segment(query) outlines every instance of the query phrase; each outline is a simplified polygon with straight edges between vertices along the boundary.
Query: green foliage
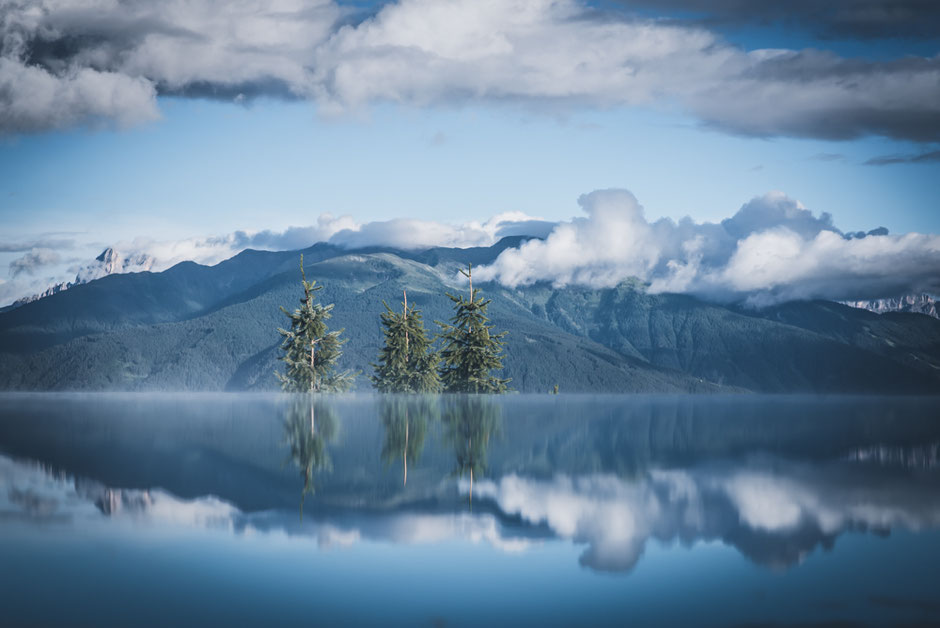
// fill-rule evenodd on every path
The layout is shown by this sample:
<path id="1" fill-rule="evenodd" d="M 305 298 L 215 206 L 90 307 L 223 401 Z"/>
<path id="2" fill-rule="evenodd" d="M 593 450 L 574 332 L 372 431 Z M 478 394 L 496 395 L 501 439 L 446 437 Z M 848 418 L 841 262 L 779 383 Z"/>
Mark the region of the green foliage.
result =
<path id="1" fill-rule="evenodd" d="M 441 391 L 441 383 L 437 370 L 439 357 L 431 348 L 432 340 L 427 337 L 420 311 L 413 306 L 409 308 L 406 300 L 402 313 L 395 312 L 383 301 L 386 310 L 381 316 L 385 343 L 379 353 L 378 364 L 372 364 L 375 372 L 371 379 L 376 389 L 385 393 L 434 393 Z"/>
<path id="2" fill-rule="evenodd" d="M 544 393 L 558 383 L 564 392 L 714 392 L 746 389 L 759 392 L 936 393 L 940 386 L 940 320 L 913 314 L 879 315 L 833 303 L 801 302 L 764 310 L 741 309 L 680 295 L 652 295 L 632 285 L 600 290 L 537 284 L 508 290 L 495 286 L 486 293 L 494 299 L 486 312 L 497 329 L 508 329 L 500 377 L 511 377 L 513 389 Z M 169 391 L 274 390 L 280 387 L 274 370 L 281 370 L 278 326 L 285 326 L 278 306 L 296 299 L 296 253 L 248 251 L 210 268 L 186 263 L 163 272 L 110 276 L 0 314 L 0 390 Z M 404 283 L 429 296 L 447 291 L 439 277 L 456 272 L 457 262 L 490 263 L 502 248 L 415 252 L 351 252 L 320 244 L 303 251 L 305 264 L 326 287 L 316 295 L 321 302 L 335 304 L 329 326 L 343 329 L 342 365 L 355 371 L 369 371 L 383 344 L 382 326 L 375 324 L 375 304 L 395 301 Z M 451 300 L 432 298 L 420 301 L 424 320 L 447 320 L 453 313 Z M 357 389 L 371 388 L 369 378 L 358 378 Z"/>
<path id="3" fill-rule="evenodd" d="M 315 492 L 313 480 L 316 472 L 332 470 L 332 463 L 326 446 L 336 435 L 336 420 L 332 408 L 324 403 L 316 401 L 311 396 L 306 395 L 294 400 L 288 409 L 284 423 L 285 438 L 289 453 L 287 461 L 292 462 L 301 473 L 304 483 L 301 494 L 300 515 L 302 520 L 304 498 L 306 494 Z"/>
<path id="4" fill-rule="evenodd" d="M 496 378 L 490 371 L 502 369 L 502 339 L 508 332 L 491 334 L 492 325 L 488 324 L 487 308 L 491 301 L 478 296 L 479 291 L 472 288 L 472 265 L 468 265 L 468 271 L 460 270 L 470 281 L 470 300 L 462 296 L 446 295 L 453 301 L 455 313 L 450 324 L 440 322 L 444 344 L 441 353 L 442 365 L 439 373 L 445 392 L 476 393 L 505 393 L 510 379 Z"/>
<path id="5" fill-rule="evenodd" d="M 280 348 L 285 354 L 280 358 L 286 365 L 286 373 L 277 373 L 283 389 L 290 392 L 343 392 L 351 387 L 354 375 L 348 371 L 335 372 L 335 363 L 342 354 L 340 347 L 345 341 L 338 338 L 343 330 L 328 331 L 326 322 L 331 316 L 332 304 L 324 306 L 315 302 L 315 293 L 323 288 L 314 281 L 306 281 L 302 254 L 300 264 L 304 294 L 300 308 L 290 313 L 281 306 L 281 311 L 290 318 L 290 331 L 279 327 L 278 331 L 284 338 Z"/>

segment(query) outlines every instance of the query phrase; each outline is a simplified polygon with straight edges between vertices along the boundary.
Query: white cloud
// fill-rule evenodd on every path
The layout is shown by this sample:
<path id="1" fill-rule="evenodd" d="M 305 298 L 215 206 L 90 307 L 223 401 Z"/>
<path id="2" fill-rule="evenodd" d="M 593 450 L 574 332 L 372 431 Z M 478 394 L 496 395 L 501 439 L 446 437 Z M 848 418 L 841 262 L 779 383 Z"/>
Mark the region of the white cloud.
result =
<path id="1" fill-rule="evenodd" d="M 35 249 L 10 263 L 11 277 L 29 275 L 31 280 L 10 282 L 0 287 L 0 304 L 41 293 L 52 285 L 66 282 L 83 283 L 109 274 L 148 271 L 159 272 L 185 260 L 212 266 L 248 248 L 263 250 L 296 250 L 306 248 L 318 242 L 326 242 L 343 248 L 386 247 L 408 250 L 422 250 L 434 247 L 466 247 L 491 246 L 504 237 L 515 235 L 545 236 L 556 224 L 518 212 L 505 212 L 484 221 L 472 221 L 457 225 L 431 221 L 400 219 L 359 223 L 350 216 L 336 217 L 328 213 L 321 214 L 314 225 L 289 228 L 283 231 L 238 231 L 220 236 L 186 238 L 178 240 L 156 240 L 144 237 L 115 243 L 97 258 L 86 263 L 55 264 L 63 260 L 51 249 Z M 46 268 L 50 276 L 32 277 L 38 268 Z"/>
<path id="2" fill-rule="evenodd" d="M 401 544 L 484 543 L 505 552 L 523 552 L 545 538 L 557 537 L 585 547 L 580 560 L 584 566 L 605 571 L 628 571 L 636 565 L 649 541 L 675 542 L 723 541 L 761 564 L 786 567 L 798 562 L 815 548 L 848 530 L 934 529 L 940 526 L 940 489 L 929 474 L 920 476 L 879 472 L 876 466 L 849 463 L 808 465 L 777 459 L 683 469 L 652 470 L 629 479 L 608 475 L 560 476 L 547 480 L 513 474 L 474 483 L 475 501 L 491 501 L 503 514 L 521 519 L 527 526 L 504 525 L 503 518 L 484 509 L 482 513 L 383 511 L 331 513 L 328 509 L 302 524 L 294 509 L 246 513 L 224 500 L 209 495 L 185 501 L 161 490 L 118 489 L 50 470 L 42 465 L 0 457 L 0 514 L 40 522 L 79 525 L 108 518 L 162 526 L 215 529 L 224 533 L 276 538 L 313 537 L 321 548 L 340 548 L 367 541 Z M 470 485 L 461 481 L 458 488 L 465 496 Z"/>
<path id="3" fill-rule="evenodd" d="M 104 122 L 115 122 L 120 126 L 127 126 L 157 119 L 159 115 L 156 103 L 156 92 L 149 80 L 114 72 L 104 72 L 85 67 L 72 68 L 60 74 L 54 74 L 47 70 L 33 65 L 27 65 L 19 60 L 0 57 L 0 131 L 30 132 L 66 128 L 80 124 L 92 124 Z"/>
<path id="4" fill-rule="evenodd" d="M 704 122 L 738 133 L 844 138 L 873 134 L 924 141 L 940 140 L 940 57 L 910 57 L 878 63 L 816 51 L 769 50 L 743 51 L 702 27 L 598 12 L 580 0 L 401 0 L 382 6 L 375 15 L 355 24 L 356 17 L 331 0 L 249 0 L 221 7 L 209 0 L 153 2 L 104 0 L 5 0 L 0 32 L 4 42 L 0 59 L 0 129 L 13 133 L 63 127 L 103 117 L 129 123 L 155 117 L 155 92 L 238 99 L 264 94 L 317 101 L 324 111 L 341 112 L 388 100 L 418 106 L 486 101 L 569 107 L 654 106 L 688 112 Z"/>
<path id="5" fill-rule="evenodd" d="M 914 233 L 896 236 L 880 232 L 861 237 L 847 237 L 835 228 L 827 214 L 816 217 L 798 202 L 777 191 L 752 200 L 730 218 L 718 223 L 694 223 L 691 219 L 647 221 L 635 197 L 625 190 L 600 190 L 578 199 L 586 215 L 558 225 L 544 241 L 533 240 L 502 253 L 493 264 L 478 269 L 478 278 L 497 281 L 511 287 L 545 281 L 557 286 L 584 285 L 597 288 L 611 287 L 632 277 L 649 283 L 649 291 L 687 293 L 722 300 L 746 300 L 756 306 L 792 300 L 815 298 L 831 299 L 872 298 L 940 290 L 940 236 Z"/>
<path id="6" fill-rule="evenodd" d="M 237 231 L 226 235 L 160 241 L 143 238 L 113 244 L 117 260 L 109 265 L 99 261 L 58 268 L 56 276 L 32 276 L 36 269 L 51 267 L 60 257 L 52 249 L 35 249 L 10 263 L 12 277 L 31 277 L 30 281 L 11 281 L 0 288 L 0 297 L 8 301 L 40 292 L 54 283 L 94 278 L 112 272 L 161 271 L 184 260 L 213 265 L 247 248 L 266 250 L 298 250 L 323 241 L 342 248 L 385 247 L 417 251 L 433 247 L 485 247 L 509 235 L 538 236 L 502 253 L 491 265 L 476 268 L 475 277 L 513 287 L 544 281 L 556 286 L 581 285 L 596 288 L 611 287 L 634 277 L 648 283 L 651 293 L 683 293 L 720 301 L 745 301 L 758 307 L 799 299 L 857 300 L 940 291 L 940 236 L 929 234 L 890 235 L 880 228 L 866 234 L 842 234 L 827 213 L 817 215 L 779 191 L 747 201 L 733 216 L 718 223 L 697 223 L 689 219 L 648 221 L 634 195 L 622 189 L 594 191 L 578 199 L 585 215 L 558 224 L 516 212 L 501 213 L 489 219 L 456 225 L 432 221 L 397 219 L 361 223 L 348 216 L 321 215 L 314 225 L 279 231 Z"/>
<path id="7" fill-rule="evenodd" d="M 321 241 L 348 249 L 378 246 L 409 250 L 421 250 L 434 247 L 460 247 L 491 246 L 507 235 L 545 235 L 556 225 L 515 211 L 497 215 L 484 222 L 473 221 L 458 225 L 423 220 L 397 219 L 359 223 L 350 216 L 335 217 L 328 213 L 320 215 L 316 225 L 305 227 L 291 227 L 282 232 L 266 230 L 257 232 L 239 231 L 223 236 L 185 239 L 174 241 L 157 241 L 141 238 L 114 246 L 131 259 L 147 256 L 154 258 L 153 269 L 161 270 L 179 262 L 189 260 L 204 264 L 215 264 L 247 248 L 266 250 L 294 250 L 308 247 Z"/>

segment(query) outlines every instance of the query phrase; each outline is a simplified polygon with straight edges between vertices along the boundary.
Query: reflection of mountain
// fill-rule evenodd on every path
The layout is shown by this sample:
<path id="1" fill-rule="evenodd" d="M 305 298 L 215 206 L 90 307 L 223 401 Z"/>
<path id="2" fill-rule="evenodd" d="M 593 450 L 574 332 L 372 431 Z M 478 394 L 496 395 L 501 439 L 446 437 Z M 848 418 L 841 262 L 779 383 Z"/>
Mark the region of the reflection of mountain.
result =
<path id="1" fill-rule="evenodd" d="M 104 516 L 117 519 L 132 519 L 137 521 L 193 527 L 212 527 L 231 528 L 239 509 L 213 496 L 205 496 L 190 500 L 181 499 L 161 489 L 132 489 L 112 488 L 95 481 L 55 471 L 35 462 L 18 462 L 0 455 L 0 521 L 10 518 L 38 523 L 54 522 L 76 524 Z"/>
<path id="2" fill-rule="evenodd" d="M 872 446 L 855 448 L 847 454 L 846 459 L 858 462 L 902 467 L 910 469 L 935 469 L 940 468 L 940 441 L 928 444 L 904 447 L 898 446 L 876 445 Z"/>
<path id="3" fill-rule="evenodd" d="M 940 478 L 935 473 L 914 475 L 836 462 L 820 466 L 762 457 L 737 465 L 717 464 L 685 469 L 655 470 L 629 481 L 609 475 L 565 476 L 539 480 L 510 473 L 497 480 L 477 480 L 476 491 L 481 506 L 475 514 L 445 508 L 438 512 L 418 504 L 391 509 L 353 508 L 321 508 L 303 523 L 289 509 L 247 513 L 211 495 L 186 501 L 161 490 L 117 489 L 52 471 L 34 463 L 18 463 L 0 455 L 0 518 L 77 525 L 106 516 L 138 522 L 256 533 L 287 534 L 297 538 L 314 537 L 320 546 L 344 546 L 367 540 L 406 544 L 438 543 L 456 540 L 487 543 L 504 551 L 525 551 L 536 541 L 565 540 L 587 546 L 579 561 L 588 568 L 605 571 L 629 571 L 638 563 L 649 540 L 690 545 L 703 541 L 720 541 L 732 546 L 756 563 L 776 568 L 792 567 L 817 548 L 831 549 L 840 535 L 853 531 L 886 533 L 896 528 L 918 530 L 940 527 Z M 488 502 L 496 506 L 496 512 L 486 509 Z"/>
<path id="4" fill-rule="evenodd" d="M 284 427 L 286 442 L 289 449 L 289 459 L 300 472 L 304 482 L 301 494 L 300 513 L 302 519 L 304 499 L 307 494 L 315 492 L 314 481 L 315 473 L 332 469 L 331 457 L 325 446 L 336 436 L 336 420 L 332 407 L 310 395 L 296 395 L 287 412 Z"/>
<path id="5" fill-rule="evenodd" d="M 242 530 L 281 531 L 337 544 L 366 539 L 413 543 L 453 539 L 484 539 L 496 546 L 522 549 L 534 539 L 559 539 L 585 545 L 581 563 L 598 570 L 630 570 L 650 541 L 677 542 L 722 541 L 761 565 L 792 566 L 818 547 L 829 547 L 847 531 L 940 528 L 940 470 L 935 463 L 940 433 L 933 400 L 892 398 L 642 397 L 543 396 L 390 398 L 354 395 L 313 400 L 306 396 L 38 396 L 0 397 L 0 461 L 0 518 L 57 520 L 103 516 Z M 312 504 L 302 522 L 297 516 L 297 491 Z M 474 478 L 474 511 L 465 512 L 471 470 Z M 403 455 L 408 464 L 408 480 L 397 466 Z"/>

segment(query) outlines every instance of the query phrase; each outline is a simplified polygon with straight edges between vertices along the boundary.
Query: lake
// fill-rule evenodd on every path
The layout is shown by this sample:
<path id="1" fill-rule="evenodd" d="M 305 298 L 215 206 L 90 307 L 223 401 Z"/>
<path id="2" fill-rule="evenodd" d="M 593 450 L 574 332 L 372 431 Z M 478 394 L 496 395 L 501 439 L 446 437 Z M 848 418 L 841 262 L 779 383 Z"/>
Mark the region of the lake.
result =
<path id="1" fill-rule="evenodd" d="M 0 626 L 204 626 L 209 625 L 376 626 L 796 626 L 940 625 L 940 414 L 937 399 L 856 397 L 510 395 L 501 397 L 302 396 L 233 394 L 0 394 Z"/>

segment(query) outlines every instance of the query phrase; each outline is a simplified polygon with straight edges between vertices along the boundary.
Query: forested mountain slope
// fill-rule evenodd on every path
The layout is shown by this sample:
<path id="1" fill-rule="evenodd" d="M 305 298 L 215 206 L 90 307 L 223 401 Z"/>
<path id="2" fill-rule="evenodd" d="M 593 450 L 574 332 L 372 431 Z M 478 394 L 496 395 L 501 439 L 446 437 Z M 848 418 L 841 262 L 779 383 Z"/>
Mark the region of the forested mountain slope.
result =
<path id="1" fill-rule="evenodd" d="M 516 391 L 545 392 L 557 383 L 562 391 L 644 391 L 675 392 L 738 390 L 777 392 L 940 392 L 940 321 L 917 314 L 880 315 L 828 302 L 793 303 L 760 311 L 721 306 L 682 295 L 648 295 L 640 284 L 627 283 L 607 290 L 538 285 L 511 290 L 494 284 L 482 284 L 485 295 L 493 299 L 489 314 L 497 328 L 509 330 L 504 367 Z M 109 276 L 0 314 L 0 389 L 99 390 L 235 390 L 275 388 L 279 337 L 276 329 L 287 321 L 278 306 L 294 308 L 300 296 L 298 253 L 246 251 L 211 268 L 187 262 L 163 272 Z M 494 247 L 406 252 L 378 248 L 350 251 L 319 243 L 303 252 L 307 275 L 325 286 L 317 297 L 335 305 L 331 328 L 344 328 L 345 347 L 340 367 L 361 371 L 357 386 L 364 389 L 381 341 L 379 318 L 383 300 L 397 306 L 404 287 L 434 332 L 433 320 L 448 320 L 452 310 L 444 292 L 467 289 L 456 282 L 456 269 L 463 263 L 485 264 L 520 238 L 505 239 Z"/>

